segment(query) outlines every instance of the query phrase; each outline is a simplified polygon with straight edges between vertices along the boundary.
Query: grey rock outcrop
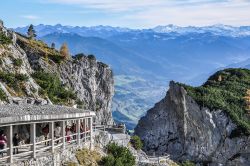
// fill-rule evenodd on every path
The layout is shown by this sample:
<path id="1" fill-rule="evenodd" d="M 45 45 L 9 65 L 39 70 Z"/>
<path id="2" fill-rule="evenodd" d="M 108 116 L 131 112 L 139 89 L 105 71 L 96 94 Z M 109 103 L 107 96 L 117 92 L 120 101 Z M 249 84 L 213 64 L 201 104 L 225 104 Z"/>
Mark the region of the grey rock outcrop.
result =
<path id="1" fill-rule="evenodd" d="M 111 111 L 111 104 L 112 98 L 114 94 L 114 83 L 112 71 L 108 66 L 100 62 L 97 62 L 95 58 L 91 58 L 86 56 L 84 56 L 76 60 L 69 60 L 61 65 L 59 71 L 62 82 L 64 84 L 68 87 L 74 90 L 80 100 L 83 104 L 85 108 L 95 111 L 97 115 L 96 120 L 97 122 L 105 124 L 112 124 L 113 122 Z"/>
<path id="2" fill-rule="evenodd" d="M 16 45 L 16 34 L 12 31 L 10 31 L 4 27 L 1 27 L 0 30 L 2 32 L 8 37 L 12 40 L 12 43 L 7 45 L 2 45 L 0 42 L 0 62 L 1 60 L 0 67 L 0 71 L 2 71 L 6 73 L 11 73 L 22 74 L 27 75 L 28 79 L 25 84 L 22 85 L 23 90 L 25 93 L 25 95 L 31 97 L 31 96 L 35 98 L 39 97 L 38 92 L 39 87 L 35 82 L 31 75 L 34 71 L 32 69 L 28 60 L 27 54 L 24 51 L 17 43 Z M 9 102 L 13 102 L 13 99 L 14 101 L 16 97 L 24 96 L 24 94 L 19 94 L 12 89 L 7 86 L 4 82 L 0 81 L 0 84 L 1 88 L 5 93 L 8 97 Z M 15 60 L 21 60 L 21 63 L 22 62 L 20 66 L 16 66 L 15 64 Z"/>
<path id="3" fill-rule="evenodd" d="M 141 137 L 144 143 L 144 150 L 149 154 L 155 152 L 160 155 L 166 153 L 170 154 L 171 158 L 180 161 L 190 160 L 196 163 L 216 165 L 250 165 L 250 136 L 232 136 L 232 131 L 237 127 L 231 120 L 222 110 L 210 110 L 199 105 L 189 96 L 187 94 L 184 88 L 173 82 L 170 82 L 170 87 L 165 98 L 163 99 L 147 112 L 146 116 L 141 118 L 135 130 L 135 134 Z"/>

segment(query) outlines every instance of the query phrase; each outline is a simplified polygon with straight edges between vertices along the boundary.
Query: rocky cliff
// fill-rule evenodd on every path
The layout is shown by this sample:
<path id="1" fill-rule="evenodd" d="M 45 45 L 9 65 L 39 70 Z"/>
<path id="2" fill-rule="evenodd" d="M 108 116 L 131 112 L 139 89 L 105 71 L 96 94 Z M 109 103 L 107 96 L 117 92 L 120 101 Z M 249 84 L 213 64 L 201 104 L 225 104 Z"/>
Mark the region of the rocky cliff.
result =
<path id="1" fill-rule="evenodd" d="M 60 76 L 62 80 L 63 84 L 67 85 L 69 87 L 74 90 L 78 98 L 84 103 L 84 107 L 95 111 L 97 115 L 97 121 L 106 124 L 111 124 L 113 121 L 111 111 L 111 107 L 112 99 L 114 92 L 114 84 L 112 71 L 107 65 L 100 62 L 97 62 L 95 58 L 91 57 L 82 56 L 77 60 L 70 60 L 60 65 L 59 70 Z"/>
<path id="2" fill-rule="evenodd" d="M 233 132 L 238 129 L 236 124 L 231 119 L 223 110 L 217 109 L 209 109 L 198 104 L 187 92 L 181 85 L 171 82 L 166 97 L 159 102 L 151 109 L 147 112 L 146 116 L 142 117 L 135 129 L 135 134 L 140 136 L 144 143 L 144 150 L 148 153 L 156 152 L 156 154 L 160 154 L 169 153 L 174 160 L 181 161 L 190 160 L 196 163 L 206 164 L 223 165 L 250 165 L 250 137 L 243 134 L 239 134 L 233 135 Z"/>
<path id="3" fill-rule="evenodd" d="M 96 121 L 99 123 L 113 123 L 111 112 L 111 103 L 114 92 L 114 84 L 112 71 L 109 66 L 98 61 L 92 56 L 86 56 L 82 54 L 74 58 L 71 57 L 65 58 L 55 49 L 51 48 L 41 41 L 37 40 L 33 40 L 9 30 L 4 27 L 2 22 L 0 22 L 0 87 L 0 97 L 2 104 L 7 103 L 20 103 L 25 102 L 36 104 L 56 104 L 82 107 L 80 108 L 96 111 L 97 115 Z M 56 92 L 51 93 L 52 90 Z"/>

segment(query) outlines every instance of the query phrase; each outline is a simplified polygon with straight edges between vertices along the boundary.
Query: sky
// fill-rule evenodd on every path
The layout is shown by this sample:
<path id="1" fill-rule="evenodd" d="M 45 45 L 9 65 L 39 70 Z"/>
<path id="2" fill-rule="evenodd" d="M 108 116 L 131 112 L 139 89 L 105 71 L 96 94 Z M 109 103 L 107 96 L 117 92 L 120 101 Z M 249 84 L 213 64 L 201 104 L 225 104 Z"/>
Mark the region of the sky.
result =
<path id="1" fill-rule="evenodd" d="M 0 19 L 2 19 L 7 27 L 13 28 L 23 26 L 30 24 L 45 24 L 54 25 L 59 23 L 63 25 L 80 26 L 87 26 L 106 25 L 133 28 L 151 28 L 160 25 L 165 25 L 172 24 L 180 26 L 204 26 L 218 24 L 223 24 L 237 26 L 250 25 L 250 0 L 222 0 L 218 1 L 214 0 L 2 0 L 0 7 Z"/>

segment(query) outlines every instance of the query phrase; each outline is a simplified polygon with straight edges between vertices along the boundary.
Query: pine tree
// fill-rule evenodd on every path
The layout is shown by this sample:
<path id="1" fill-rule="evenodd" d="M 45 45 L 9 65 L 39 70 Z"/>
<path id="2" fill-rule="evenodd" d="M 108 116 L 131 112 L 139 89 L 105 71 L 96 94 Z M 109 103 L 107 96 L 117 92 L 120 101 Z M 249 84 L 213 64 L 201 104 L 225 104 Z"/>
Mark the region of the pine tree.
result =
<path id="1" fill-rule="evenodd" d="M 60 54 L 66 59 L 67 57 L 68 59 L 70 55 L 69 52 L 68 47 L 66 43 L 63 43 L 60 49 Z"/>
<path id="2" fill-rule="evenodd" d="M 52 49 L 55 49 L 55 43 L 52 43 L 51 46 Z"/>
<path id="3" fill-rule="evenodd" d="M 33 25 L 31 24 L 28 29 L 28 30 L 27 34 L 30 39 L 34 39 L 37 35 L 36 36 L 36 31 L 34 29 Z"/>

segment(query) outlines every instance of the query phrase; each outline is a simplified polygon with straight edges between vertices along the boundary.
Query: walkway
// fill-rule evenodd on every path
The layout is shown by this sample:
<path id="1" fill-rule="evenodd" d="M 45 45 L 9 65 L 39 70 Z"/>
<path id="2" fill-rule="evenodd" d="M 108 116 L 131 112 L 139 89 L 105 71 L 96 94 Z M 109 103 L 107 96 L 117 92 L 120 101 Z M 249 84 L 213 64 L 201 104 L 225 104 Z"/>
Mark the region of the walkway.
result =
<path id="1" fill-rule="evenodd" d="M 22 160 L 41 157 L 43 154 L 48 156 L 48 152 L 53 154 L 56 150 L 60 149 L 64 149 L 68 148 L 72 146 L 79 146 L 88 142 L 90 142 L 90 146 L 92 146 L 92 138 L 93 130 L 92 128 L 94 112 L 77 109 L 69 107 L 65 107 L 52 105 L 39 106 L 31 105 L 3 105 L 0 109 L 0 130 L 4 131 L 7 138 L 7 148 L 0 150 L 0 152 L 4 152 L 2 157 L 0 155 L 0 163 L 13 163 Z M 20 130 L 18 126 L 29 127 L 29 132 L 27 133 L 29 136 L 28 140 L 29 144 L 25 144 L 17 146 L 13 146 L 14 129 Z M 41 137 L 37 137 L 38 127 L 42 124 L 46 124 L 47 132 L 43 134 L 49 137 L 45 140 L 37 140 Z M 57 129 L 60 128 L 59 136 L 55 137 L 55 129 Z M 16 148 L 20 149 L 18 154 L 13 153 Z M 69 130 L 68 124 L 72 124 L 73 130 Z"/>
<path id="2" fill-rule="evenodd" d="M 94 127 L 94 131 L 97 132 L 105 132 L 109 135 L 108 138 L 110 139 L 109 142 L 114 142 L 118 144 L 119 146 L 123 146 L 129 148 L 129 149 L 135 158 L 137 163 L 148 164 L 152 164 L 160 166 L 160 165 L 164 166 L 168 165 L 169 155 L 159 156 L 147 156 L 146 153 L 140 150 L 138 151 L 128 145 L 130 140 L 130 136 L 129 135 L 124 133 L 125 129 L 114 125 L 96 125 L 95 123 Z"/>

